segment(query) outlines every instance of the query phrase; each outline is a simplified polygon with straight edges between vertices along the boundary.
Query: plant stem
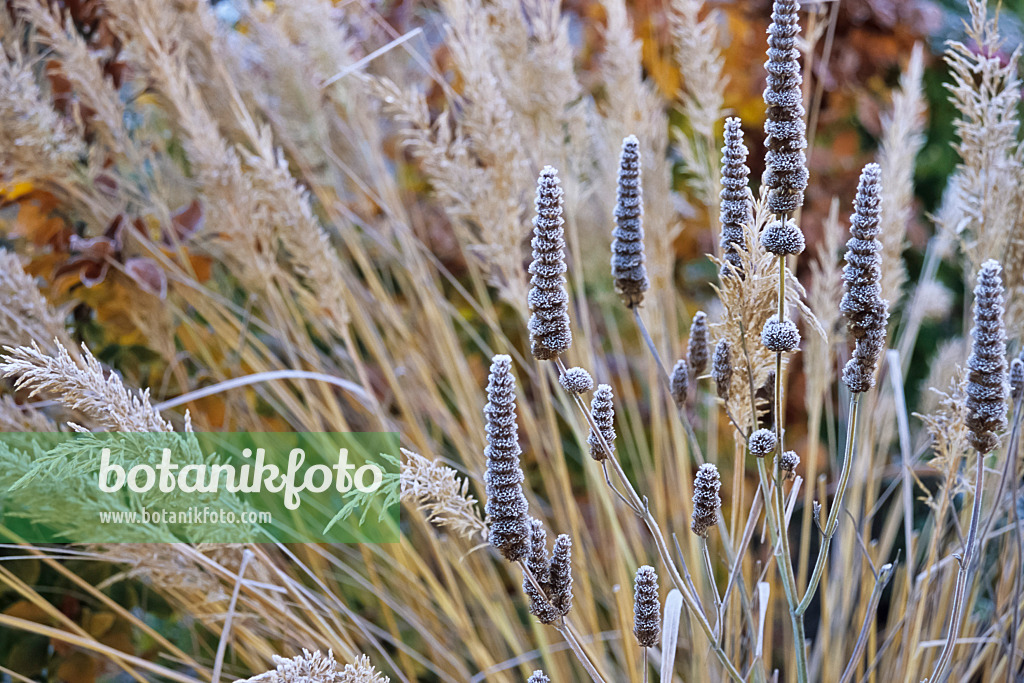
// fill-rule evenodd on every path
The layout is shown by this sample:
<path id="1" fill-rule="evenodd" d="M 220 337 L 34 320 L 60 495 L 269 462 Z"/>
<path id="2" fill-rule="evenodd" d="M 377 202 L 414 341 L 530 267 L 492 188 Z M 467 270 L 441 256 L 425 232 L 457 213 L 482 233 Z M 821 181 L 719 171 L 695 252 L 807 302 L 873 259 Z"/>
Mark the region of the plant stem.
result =
<path id="1" fill-rule="evenodd" d="M 722 634 L 723 620 L 722 600 L 720 596 L 714 574 L 713 567 L 709 552 L 707 538 L 705 537 L 701 539 L 701 546 L 704 563 L 704 567 L 712 590 L 714 601 L 716 616 L 716 622 L 714 631 L 716 641 L 720 640 Z"/>
<path id="2" fill-rule="evenodd" d="M 800 616 L 806 611 L 812 600 L 828 559 L 830 543 L 836 529 L 843 499 L 848 483 L 852 467 L 852 459 L 855 447 L 855 441 L 859 411 L 860 393 L 852 393 L 850 400 L 850 414 L 848 423 L 847 442 L 838 486 L 828 516 L 817 558 L 808 587 L 797 608 L 797 612 Z"/>
<path id="3" fill-rule="evenodd" d="M 975 491 L 970 527 L 965 546 L 964 555 L 960 560 L 960 565 L 957 576 L 947 637 L 933 671 L 932 676 L 928 679 L 929 683 L 935 683 L 939 680 L 951 658 L 960 629 L 970 568 L 974 558 L 974 553 L 981 513 L 981 504 L 983 496 L 984 454 L 979 452 L 977 456 L 977 465 Z"/>
<path id="4" fill-rule="evenodd" d="M 864 622 L 850 659 L 838 683 L 849 683 L 854 674 L 867 642 L 869 630 L 878 608 L 882 592 L 890 580 L 894 572 L 893 564 L 886 564 L 881 568 L 876 580 L 864 618 Z"/>

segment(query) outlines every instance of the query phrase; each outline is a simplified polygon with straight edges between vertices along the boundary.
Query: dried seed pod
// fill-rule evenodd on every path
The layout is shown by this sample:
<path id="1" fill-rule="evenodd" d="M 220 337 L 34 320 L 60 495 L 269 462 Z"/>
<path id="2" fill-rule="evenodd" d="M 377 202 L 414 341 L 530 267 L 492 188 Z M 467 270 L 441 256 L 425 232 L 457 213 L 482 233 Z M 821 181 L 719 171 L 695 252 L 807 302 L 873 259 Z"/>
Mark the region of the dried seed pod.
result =
<path id="1" fill-rule="evenodd" d="M 488 401 L 484 409 L 488 445 L 485 449 L 486 467 L 485 479 L 487 499 L 485 510 L 490 519 L 489 540 L 507 560 L 515 562 L 526 558 L 530 548 L 530 524 L 528 514 L 528 504 L 522 490 L 523 475 L 519 458 L 521 451 L 519 444 L 515 400 L 515 379 L 511 371 L 511 357 L 499 353 L 492 360 L 487 389 Z"/>
<path id="2" fill-rule="evenodd" d="M 563 192 L 555 169 L 547 165 L 542 171 L 539 178 L 535 203 L 537 215 L 534 219 L 534 236 L 532 240 L 533 260 L 529 267 L 531 286 L 528 296 L 531 315 L 528 325 L 533 356 L 539 360 L 552 360 L 569 349 L 572 339 L 568 309 L 568 294 L 566 288 L 565 244 L 562 211 Z"/>
<path id="3" fill-rule="evenodd" d="M 802 253 L 805 248 L 805 237 L 793 219 L 787 219 L 784 224 L 781 220 L 775 220 L 769 223 L 761 234 L 760 241 L 762 245 L 767 251 L 776 255 L 796 255 Z"/>
<path id="4" fill-rule="evenodd" d="M 706 537 L 708 529 L 716 524 L 721 507 L 721 499 L 719 495 L 721 484 L 719 471 L 716 466 L 710 463 L 705 463 L 699 467 L 695 477 L 693 489 L 693 514 L 691 526 L 692 531 L 699 536 Z"/>
<path id="5" fill-rule="evenodd" d="M 695 380 L 706 371 L 710 357 L 708 339 L 708 327 L 706 314 L 702 311 L 698 311 L 694 316 L 691 325 L 687 349 L 687 360 L 692 376 Z"/>
<path id="6" fill-rule="evenodd" d="M 777 216 L 790 215 L 802 205 L 808 178 L 805 151 L 807 145 L 802 98 L 802 78 L 796 41 L 799 30 L 798 13 L 800 3 L 796 0 L 775 0 L 768 35 L 767 85 L 764 95 L 767 110 L 765 126 L 767 151 L 765 159 L 766 168 L 762 181 L 769 190 L 768 210 Z"/>
<path id="7" fill-rule="evenodd" d="M 634 586 L 634 634 L 641 647 L 652 647 L 657 645 L 660 637 L 661 622 L 658 577 L 653 567 L 645 564 L 636 571 Z"/>
<path id="8" fill-rule="evenodd" d="M 1020 401 L 1024 394 L 1024 362 L 1019 358 L 1014 358 L 1010 366 L 1009 379 L 1012 395 L 1015 401 Z"/>
<path id="9" fill-rule="evenodd" d="M 569 393 L 573 395 L 579 395 L 591 390 L 594 385 L 591 375 L 582 367 L 573 367 L 568 369 L 559 378 L 560 385 Z"/>
<path id="10" fill-rule="evenodd" d="M 1004 323 L 1002 267 L 996 260 L 988 260 L 982 265 L 974 292 L 975 298 L 973 311 L 974 325 L 971 331 L 972 349 L 968 360 L 967 395 L 965 406 L 967 412 L 965 421 L 968 429 L 968 441 L 981 454 L 985 455 L 998 445 L 998 432 L 1006 428 L 1007 397 L 1006 337 Z"/>
<path id="11" fill-rule="evenodd" d="M 733 369 L 731 355 L 731 345 L 728 340 L 722 339 L 716 345 L 712 363 L 712 377 L 715 383 L 717 396 L 724 401 L 728 401 L 730 392 Z"/>
<path id="12" fill-rule="evenodd" d="M 843 369 L 843 381 L 852 393 L 864 392 L 874 386 L 876 367 L 884 347 L 889 304 L 881 298 L 881 243 L 877 238 L 880 226 L 881 206 L 881 170 L 877 164 L 867 164 L 861 175 L 854 204 L 854 213 L 851 219 L 851 238 L 847 243 L 846 265 L 844 269 L 844 294 L 840 307 L 847 320 L 848 327 L 855 341 L 854 353 Z"/>
<path id="13" fill-rule="evenodd" d="M 749 169 L 746 164 L 748 150 L 744 144 L 740 118 L 727 118 L 725 122 L 724 141 L 721 175 L 722 189 L 720 193 L 720 222 L 722 227 L 720 244 L 725 262 L 732 265 L 737 271 L 742 271 L 742 259 L 738 251 L 745 250 L 744 226 L 753 223 L 752 209 L 748 196 L 748 183 Z M 723 264 L 719 277 L 727 276 L 730 272 L 728 265 Z"/>
<path id="14" fill-rule="evenodd" d="M 777 444 L 777 439 L 775 434 L 772 430 L 762 428 L 753 432 L 749 438 L 748 443 L 748 447 L 752 454 L 758 457 L 763 457 L 775 451 Z"/>
<path id="15" fill-rule="evenodd" d="M 670 389 L 672 397 L 677 406 L 681 408 L 685 406 L 688 394 L 689 384 L 689 371 L 687 362 L 681 359 L 677 361 L 670 376 Z"/>
<path id="16" fill-rule="evenodd" d="M 639 143 L 635 136 L 631 135 L 623 140 L 619 167 L 615 216 L 616 227 L 613 231 L 611 266 L 615 287 L 626 305 L 631 308 L 640 305 L 649 286 L 645 264 L 641 170 Z"/>
<path id="17" fill-rule="evenodd" d="M 532 674 L 527 681 L 527 683 L 550 683 L 550 678 L 544 674 L 543 670 L 535 670 Z"/>
<path id="18" fill-rule="evenodd" d="M 614 428 L 614 409 L 613 394 L 611 386 L 606 384 L 600 384 L 595 391 L 591 403 L 591 417 L 606 445 L 614 454 L 616 434 Z M 592 458 L 598 461 L 602 461 L 608 458 L 609 454 L 602 445 L 601 440 L 592 427 L 588 436 L 589 451 Z"/>
<path id="19" fill-rule="evenodd" d="M 767 350 L 774 352 L 787 352 L 795 350 L 799 345 L 801 338 L 796 325 L 788 318 L 780 322 L 777 314 L 773 314 L 766 322 L 762 331 L 762 343 Z"/>
<path id="20" fill-rule="evenodd" d="M 552 604 L 561 616 L 568 614 L 571 609 L 573 596 L 572 590 L 571 553 L 572 542 L 570 535 L 562 534 L 555 539 L 550 565 L 550 588 L 549 592 Z"/>
<path id="21" fill-rule="evenodd" d="M 795 451 L 790 450 L 784 452 L 779 460 L 779 469 L 785 472 L 793 472 L 800 463 L 800 459 L 798 455 Z"/>

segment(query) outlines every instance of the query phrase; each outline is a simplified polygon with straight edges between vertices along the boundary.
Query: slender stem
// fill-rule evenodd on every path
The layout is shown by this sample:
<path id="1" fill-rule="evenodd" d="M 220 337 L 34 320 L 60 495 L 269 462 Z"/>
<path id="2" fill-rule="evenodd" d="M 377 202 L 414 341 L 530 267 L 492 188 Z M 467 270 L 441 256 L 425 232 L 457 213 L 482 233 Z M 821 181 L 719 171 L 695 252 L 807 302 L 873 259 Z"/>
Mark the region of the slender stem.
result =
<path id="1" fill-rule="evenodd" d="M 1019 397 L 1015 408 L 1013 428 L 1010 439 L 1007 458 L 1011 464 L 1010 469 L 1010 479 L 1013 483 L 1010 509 L 1013 522 L 1013 541 L 1016 549 L 1017 569 L 1014 575 L 1013 589 L 1010 595 L 1019 595 L 1018 588 L 1018 583 L 1024 570 L 1024 548 L 1021 537 L 1022 530 L 1017 503 L 1017 457 L 1021 424 L 1021 417 L 1024 412 L 1024 397 Z M 1020 600 L 1015 600 L 1013 604 L 1013 615 L 1009 641 L 1009 653 L 1007 671 L 1007 683 L 1012 683 L 1014 668 L 1013 664 L 1016 660 L 1016 646 L 1019 618 Z"/>
<path id="2" fill-rule="evenodd" d="M 643 650 L 642 663 L 642 677 L 643 683 L 648 683 L 648 673 L 649 665 L 647 660 L 648 658 L 648 648 L 645 647 Z"/>
<path id="3" fill-rule="evenodd" d="M 880 600 L 882 592 L 890 580 L 894 572 L 893 564 L 886 564 L 881 569 L 877 577 L 864 618 L 864 622 L 850 659 L 838 683 L 849 683 L 855 672 L 867 643 L 870 627 L 874 619 Z"/>
<path id="4" fill-rule="evenodd" d="M 722 633 L 723 619 L 722 602 L 714 575 L 713 567 L 709 552 L 707 538 L 705 537 L 701 539 L 701 546 L 704 565 L 708 580 L 712 590 L 714 601 L 716 616 L 716 622 L 714 631 L 716 640 L 720 640 Z"/>
<path id="5" fill-rule="evenodd" d="M 852 468 L 852 458 L 855 447 L 855 441 L 859 411 L 860 393 L 852 393 L 850 400 L 850 414 L 848 423 L 847 442 L 841 473 L 837 488 L 824 530 L 818 555 L 807 589 L 797 608 L 797 613 L 802 615 L 808 608 L 812 600 L 828 559 L 830 548 L 830 542 L 835 532 L 838 523 L 839 513 L 848 483 Z"/>
<path id="6" fill-rule="evenodd" d="M 959 634 L 970 569 L 973 560 L 981 513 L 981 504 L 983 496 L 984 456 L 980 451 L 977 456 L 975 495 L 970 526 L 963 556 L 960 560 L 960 564 L 957 576 L 947 637 L 933 671 L 932 676 L 928 679 L 930 683 L 937 683 L 950 661 Z"/>

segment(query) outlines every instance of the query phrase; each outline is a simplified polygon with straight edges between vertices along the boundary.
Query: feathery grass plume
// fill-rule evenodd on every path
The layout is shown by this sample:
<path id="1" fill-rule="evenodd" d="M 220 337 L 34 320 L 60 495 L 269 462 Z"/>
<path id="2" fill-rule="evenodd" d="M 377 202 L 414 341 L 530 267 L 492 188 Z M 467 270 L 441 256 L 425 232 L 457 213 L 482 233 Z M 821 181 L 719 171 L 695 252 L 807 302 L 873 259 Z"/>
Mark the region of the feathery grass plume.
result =
<path id="1" fill-rule="evenodd" d="M 799 455 L 795 451 L 789 450 L 784 452 L 779 460 L 779 469 L 786 472 L 793 472 L 800 463 Z"/>
<path id="2" fill-rule="evenodd" d="M 56 345 L 49 341 L 56 339 L 67 349 L 73 345 L 65 329 L 63 316 L 52 307 L 40 291 L 33 278 L 24 269 L 17 254 L 0 248 L 0 344 L 13 346 L 26 345 L 38 340 L 47 353 L 56 353 Z"/>
<path id="3" fill-rule="evenodd" d="M 605 443 L 614 454 L 615 447 L 614 410 L 613 394 L 611 386 L 607 384 L 599 384 L 591 400 L 591 417 Z M 600 461 L 607 459 L 609 455 L 601 445 L 601 440 L 591 427 L 587 440 L 591 457 L 595 460 Z"/>
<path id="4" fill-rule="evenodd" d="M 729 264 L 741 274 L 743 261 L 737 251 L 745 249 L 744 226 L 753 223 L 753 216 L 749 196 L 749 169 L 746 163 L 748 150 L 744 143 L 740 119 L 735 117 L 726 118 L 724 133 L 724 145 L 722 149 L 721 172 L 720 212 L 721 234 L 720 245 L 724 262 L 720 269 L 720 277 L 726 277 L 730 272 Z"/>
<path id="5" fill-rule="evenodd" d="M 555 540 L 550 563 L 550 594 L 552 604 L 561 616 L 568 614 L 571 609 L 573 596 L 572 588 L 573 580 L 571 566 L 571 553 L 572 541 L 570 536 L 566 534 L 560 534 Z"/>
<path id="6" fill-rule="evenodd" d="M 566 370 L 559 378 L 560 385 L 569 393 L 575 395 L 579 395 L 591 390 L 594 385 L 592 377 L 584 368 L 578 367 L 573 367 Z"/>
<path id="7" fill-rule="evenodd" d="M 706 313 L 699 311 L 693 316 L 688 342 L 686 358 L 691 372 L 691 376 L 695 379 L 704 373 L 707 369 L 710 356 L 708 340 L 708 326 Z"/>
<path id="8" fill-rule="evenodd" d="M 847 243 L 846 264 L 843 271 L 845 291 L 840 306 L 855 342 L 854 354 L 843 369 L 843 380 L 852 393 L 864 392 L 874 386 L 877 363 L 884 346 L 889 305 L 881 296 L 881 272 L 880 257 L 882 246 L 878 238 L 881 208 L 881 172 L 878 164 L 868 164 L 863 170 L 859 181 L 850 228 L 851 238 Z"/>
<path id="9" fill-rule="evenodd" d="M 652 647 L 657 645 L 659 640 L 661 627 L 661 608 L 659 594 L 658 576 L 654 568 L 646 564 L 637 569 L 634 584 L 634 634 L 641 647 Z"/>
<path id="10" fill-rule="evenodd" d="M 401 452 L 405 457 L 400 473 L 400 496 L 402 501 L 410 503 L 423 512 L 427 520 L 436 526 L 448 528 L 467 539 L 487 538 L 487 525 L 480 515 L 477 501 L 469 491 L 469 479 L 437 460 L 432 461 L 421 455 L 402 448 Z"/>
<path id="11" fill-rule="evenodd" d="M 798 0 L 775 0 L 768 33 L 767 87 L 763 94 L 767 109 L 765 126 L 767 151 L 765 160 L 766 166 L 762 182 L 769 188 L 768 210 L 777 216 L 790 215 L 803 204 L 808 175 L 804 150 L 807 146 L 802 97 L 802 80 L 797 43 L 799 28 L 798 14 L 800 6 Z M 785 233 L 791 232 L 789 226 L 780 224 L 776 230 Z"/>
<path id="12" fill-rule="evenodd" d="M 649 286 L 645 263 L 640 151 L 637 138 L 631 135 L 623 140 L 619 166 L 615 213 L 616 226 L 613 231 L 611 266 L 615 287 L 625 304 L 631 308 L 640 305 Z"/>
<path id="13" fill-rule="evenodd" d="M 686 360 L 681 359 L 676 362 L 670 375 L 670 389 L 673 400 L 680 409 L 685 406 L 687 399 L 689 387 L 689 369 Z"/>
<path id="14" fill-rule="evenodd" d="M 527 681 L 527 683 L 550 683 L 550 678 L 541 670 L 535 670 L 531 675 Z"/>
<path id="15" fill-rule="evenodd" d="M 527 501 L 522 490 L 523 475 L 519 458 L 522 452 L 519 445 L 515 398 L 515 379 L 511 371 L 511 359 L 508 355 L 500 354 L 493 357 L 487 388 L 488 401 L 484 409 L 488 445 L 485 449 L 487 467 L 485 477 L 487 500 L 485 511 L 490 520 L 489 541 L 509 561 L 517 562 L 526 558 L 530 550 L 530 526 Z"/>
<path id="16" fill-rule="evenodd" d="M 752 454 L 758 457 L 763 457 L 775 451 L 777 443 L 776 434 L 770 429 L 762 428 L 753 432 L 750 437 L 748 443 L 748 447 Z"/>
<path id="17" fill-rule="evenodd" d="M 722 502 L 719 493 L 721 485 L 720 475 L 716 466 L 710 463 L 705 463 L 699 467 L 695 476 L 693 487 L 693 513 L 691 527 L 692 531 L 699 536 L 706 537 L 708 529 L 717 524 Z"/>
<path id="18" fill-rule="evenodd" d="M 773 314 L 766 322 L 762 330 L 761 340 L 764 347 L 768 350 L 775 353 L 793 351 L 799 346 L 801 338 L 797 327 L 793 321 L 787 318 L 780 322 L 777 314 Z"/>
<path id="19" fill-rule="evenodd" d="M 1014 358 L 1010 365 L 1009 376 L 1009 382 L 1012 396 L 1015 401 L 1020 401 L 1024 394 L 1024 362 L 1019 358 Z"/>
<path id="20" fill-rule="evenodd" d="M 731 386 L 733 370 L 731 352 L 731 345 L 729 341 L 725 339 L 720 339 L 717 344 L 713 355 L 711 375 L 715 383 L 717 396 L 724 401 L 728 401 Z"/>
<path id="21" fill-rule="evenodd" d="M 984 456 L 998 445 L 998 432 L 1005 428 L 1007 408 L 1007 384 L 1006 337 L 1004 323 L 1002 269 L 998 261 L 990 260 L 984 263 L 977 277 L 974 307 L 974 326 L 971 332 L 972 348 L 968 361 L 967 396 L 965 404 L 969 443 Z"/>
<path id="22" fill-rule="evenodd" d="M 770 369 L 766 375 L 764 381 L 755 391 L 754 403 L 757 412 L 756 421 L 757 428 L 770 428 L 774 424 L 775 418 L 774 395 L 774 387 L 776 374 L 774 369 Z"/>
<path id="23" fill-rule="evenodd" d="M 532 314 L 529 323 L 532 355 L 539 360 L 552 360 L 569 349 L 572 339 L 568 310 L 568 294 L 566 288 L 565 244 L 562 211 L 563 192 L 555 169 L 547 165 L 539 175 L 535 204 L 537 214 L 534 219 L 533 258 L 528 270 L 532 277 L 528 300 Z"/>

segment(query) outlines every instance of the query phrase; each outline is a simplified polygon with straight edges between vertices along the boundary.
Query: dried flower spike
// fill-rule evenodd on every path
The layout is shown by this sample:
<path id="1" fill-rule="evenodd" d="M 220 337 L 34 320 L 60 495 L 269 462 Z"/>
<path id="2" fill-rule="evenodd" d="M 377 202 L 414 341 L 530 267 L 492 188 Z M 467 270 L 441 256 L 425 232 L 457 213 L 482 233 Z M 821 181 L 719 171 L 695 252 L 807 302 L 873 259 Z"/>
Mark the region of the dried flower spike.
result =
<path id="1" fill-rule="evenodd" d="M 550 566 L 550 594 L 552 604 L 561 616 L 568 614 L 571 609 L 573 596 L 572 590 L 571 553 L 572 542 L 570 536 L 566 534 L 560 534 L 556 539 L 553 549 Z"/>
<path id="2" fill-rule="evenodd" d="M 801 337 L 795 324 L 788 318 L 780 322 L 777 314 L 773 314 L 766 322 L 762 331 L 762 344 L 768 350 L 776 353 L 794 351 L 799 345 Z"/>
<path id="3" fill-rule="evenodd" d="M 692 531 L 699 536 L 706 537 L 708 528 L 717 524 L 721 503 L 719 492 L 721 486 L 720 475 L 716 466 L 710 463 L 705 463 L 699 467 L 695 477 L 693 491 L 693 514 L 691 526 Z"/>
<path id="4" fill-rule="evenodd" d="M 652 647 L 657 645 L 660 637 L 661 622 L 658 577 L 653 567 L 645 565 L 637 569 L 634 585 L 634 634 L 641 647 Z"/>
<path id="5" fill-rule="evenodd" d="M 529 610 L 531 614 L 538 618 L 541 623 L 550 624 L 556 621 L 560 615 L 558 611 L 553 605 L 546 594 L 538 590 L 524 573 L 523 588 L 524 592 L 528 598 L 530 603 Z"/>
<path id="6" fill-rule="evenodd" d="M 680 359 L 676 363 L 670 376 L 670 389 L 672 397 L 677 406 L 681 408 L 685 406 L 687 398 L 689 386 L 689 374 L 688 363 L 684 360 Z"/>
<path id="7" fill-rule="evenodd" d="M 591 417 L 606 445 L 614 453 L 615 448 L 614 411 L 613 394 L 611 386 L 606 384 L 600 384 L 595 391 L 591 401 Z M 602 445 L 601 440 L 592 427 L 587 439 L 591 456 L 594 460 L 601 461 L 608 458 L 609 454 Z"/>
<path id="8" fill-rule="evenodd" d="M 572 339 L 568 310 L 568 296 L 566 285 L 565 245 L 562 212 L 563 193 L 556 169 L 546 165 L 539 177 L 535 203 L 537 215 L 534 219 L 534 236 L 532 240 L 533 260 L 529 267 L 531 278 L 531 288 L 528 295 L 528 302 L 532 313 L 528 324 L 533 356 L 539 360 L 552 360 L 569 349 Z"/>
<path id="9" fill-rule="evenodd" d="M 1024 394 L 1024 362 L 1019 358 L 1014 358 L 1010 366 L 1009 380 L 1012 396 L 1016 401 L 1020 401 Z"/>
<path id="10" fill-rule="evenodd" d="M 966 425 L 968 429 L 968 441 L 984 456 L 998 445 L 997 433 L 1006 427 L 1007 397 L 1006 337 L 1004 323 L 1002 268 L 999 263 L 989 259 L 982 265 L 974 292 L 974 326 L 971 332 L 972 348 L 968 363 L 966 410 Z"/>
<path id="11" fill-rule="evenodd" d="M 527 681 L 527 683 L 550 683 L 550 678 L 541 670 L 535 670 L 532 674 Z"/>
<path id="12" fill-rule="evenodd" d="M 528 504 L 522 490 L 523 475 L 519 458 L 521 451 L 519 444 L 515 400 L 515 379 L 511 372 L 511 357 L 500 354 L 493 357 L 487 388 L 488 401 L 484 409 L 488 445 L 485 449 L 486 467 L 485 479 L 487 499 L 485 508 L 490 520 L 489 540 L 507 560 L 515 562 L 526 558 L 530 549 L 530 521 L 528 515 Z"/>
<path id="13" fill-rule="evenodd" d="M 730 392 L 733 369 L 731 355 L 731 345 L 728 340 L 722 339 L 717 343 L 713 357 L 711 374 L 716 386 L 716 395 L 724 401 L 728 401 Z"/>
<path id="14" fill-rule="evenodd" d="M 775 451 L 777 444 L 777 439 L 775 433 L 769 429 L 762 428 L 753 432 L 749 438 L 748 442 L 748 446 L 752 454 L 758 457 L 763 457 Z"/>
<path id="15" fill-rule="evenodd" d="M 549 558 L 547 544 L 547 532 L 542 522 L 535 518 L 530 518 L 530 552 L 526 560 L 526 564 L 538 582 L 542 587 L 546 587 L 550 580 Z"/>
<path id="16" fill-rule="evenodd" d="M 848 327 L 855 341 L 854 353 L 843 369 L 843 380 L 852 393 L 864 392 L 874 386 L 876 367 L 884 346 L 889 305 L 881 296 L 881 243 L 877 238 L 880 224 L 881 206 L 881 170 L 877 164 L 868 164 L 861 174 L 851 219 L 851 239 L 847 242 L 846 265 L 843 270 L 844 292 L 840 307 L 847 320 Z"/>
<path id="17" fill-rule="evenodd" d="M 569 393 L 573 395 L 579 395 L 591 390 L 594 385 L 592 377 L 584 368 L 578 367 L 571 367 L 559 377 L 559 384 Z"/>
<path id="18" fill-rule="evenodd" d="M 799 50 L 796 43 L 799 26 L 798 20 L 799 2 L 795 0 L 775 0 L 768 35 L 767 86 L 763 96 L 767 107 L 765 128 L 767 149 L 763 182 L 769 190 L 768 210 L 777 216 L 790 215 L 802 205 L 808 176 L 804 151 L 807 145 L 802 98 L 802 77 L 799 62 Z"/>
<path id="19" fill-rule="evenodd" d="M 737 271 L 742 269 L 742 260 L 738 251 L 745 250 L 744 226 L 752 223 L 752 209 L 748 196 L 748 179 L 750 171 L 746 164 L 748 151 L 743 141 L 740 119 L 732 117 L 726 119 L 725 124 L 721 176 L 722 188 L 720 195 L 721 246 L 725 263 L 732 265 Z M 719 276 L 727 276 L 730 271 L 728 265 L 723 264 Z"/>
<path id="20" fill-rule="evenodd" d="M 613 231 L 611 266 L 615 287 L 626 305 L 631 308 L 640 305 L 649 286 L 645 265 L 644 234 L 642 222 L 643 210 L 639 141 L 631 134 L 623 140 L 619 167 L 615 215 L 616 226 Z"/>
<path id="21" fill-rule="evenodd" d="M 779 469 L 785 472 L 793 472 L 798 466 L 800 462 L 800 459 L 798 455 L 795 451 L 790 450 L 783 453 L 779 461 Z"/>
<path id="22" fill-rule="evenodd" d="M 694 316 L 691 325 L 687 351 L 687 361 L 691 372 L 691 376 L 695 379 L 704 373 L 707 369 L 710 355 L 708 341 L 708 327 L 706 314 L 702 311 L 698 311 Z"/>

